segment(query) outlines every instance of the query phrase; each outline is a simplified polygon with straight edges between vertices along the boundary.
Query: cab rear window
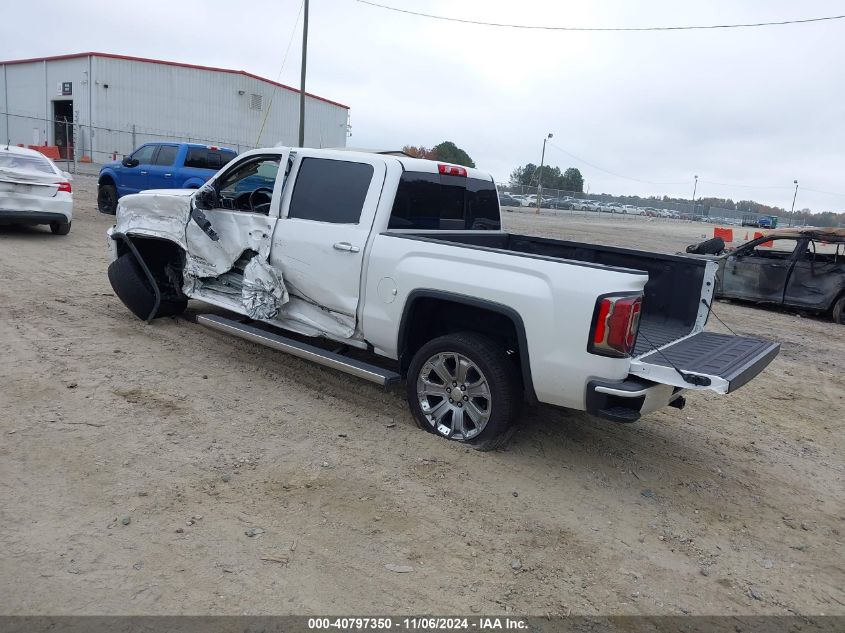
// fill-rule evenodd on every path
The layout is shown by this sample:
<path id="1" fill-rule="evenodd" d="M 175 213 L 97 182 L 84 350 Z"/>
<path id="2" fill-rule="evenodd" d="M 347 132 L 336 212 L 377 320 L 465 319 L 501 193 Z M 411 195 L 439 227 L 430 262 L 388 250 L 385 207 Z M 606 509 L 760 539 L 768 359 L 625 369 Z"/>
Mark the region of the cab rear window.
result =
<path id="1" fill-rule="evenodd" d="M 497 193 L 494 182 L 467 177 L 420 172 L 404 172 L 400 180 L 388 227 L 392 229 L 437 230 L 499 230 L 501 226 Z"/>
<path id="2" fill-rule="evenodd" d="M 218 170 L 230 161 L 236 156 L 235 152 L 223 150 L 215 150 L 199 147 L 190 147 L 185 160 L 185 167 Z"/>

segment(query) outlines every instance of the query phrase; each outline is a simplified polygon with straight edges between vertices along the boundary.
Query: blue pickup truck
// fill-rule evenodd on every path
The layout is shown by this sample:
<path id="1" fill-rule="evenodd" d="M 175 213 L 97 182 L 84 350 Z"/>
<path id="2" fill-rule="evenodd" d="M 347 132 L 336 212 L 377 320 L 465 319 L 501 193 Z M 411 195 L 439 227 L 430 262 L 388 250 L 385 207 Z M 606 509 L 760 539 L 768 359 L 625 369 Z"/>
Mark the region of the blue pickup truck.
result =
<path id="1" fill-rule="evenodd" d="M 98 184 L 98 208 L 101 213 L 115 214 L 118 200 L 122 196 L 150 189 L 168 189 L 199 188 L 226 164 L 237 156 L 234 150 L 220 147 L 186 143 L 157 142 L 144 144 L 122 160 L 105 164 L 100 170 Z"/>

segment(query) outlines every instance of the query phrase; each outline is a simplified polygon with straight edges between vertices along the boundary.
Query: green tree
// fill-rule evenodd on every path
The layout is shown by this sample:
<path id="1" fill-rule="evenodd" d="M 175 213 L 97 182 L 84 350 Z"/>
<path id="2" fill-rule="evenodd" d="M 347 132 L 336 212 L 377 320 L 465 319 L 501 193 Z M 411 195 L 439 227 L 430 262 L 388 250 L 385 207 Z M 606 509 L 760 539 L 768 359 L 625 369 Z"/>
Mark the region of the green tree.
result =
<path id="1" fill-rule="evenodd" d="M 583 192 L 584 179 L 579 169 L 572 167 L 566 169 L 562 176 L 560 189 L 573 192 Z"/>
<path id="2" fill-rule="evenodd" d="M 458 147 L 452 141 L 445 141 L 433 147 L 432 149 L 435 159 L 454 164 L 461 165 L 468 167 L 475 167 L 475 163 L 467 153 L 462 149 Z"/>
<path id="3" fill-rule="evenodd" d="M 510 184 L 514 186 L 530 186 L 537 170 L 537 166 L 533 163 L 529 163 L 524 166 L 515 168 L 510 175 Z"/>
<path id="4" fill-rule="evenodd" d="M 534 163 L 529 163 L 524 166 L 514 169 L 510 177 L 510 184 L 515 186 L 519 185 L 527 187 L 537 186 L 541 172 L 543 190 L 556 189 L 577 192 L 583 192 L 583 177 L 577 168 L 568 168 L 565 172 L 561 172 L 560 168 L 556 166 L 543 165 L 542 171 Z"/>
<path id="5" fill-rule="evenodd" d="M 413 157 L 432 160 L 436 159 L 434 151 L 423 146 L 415 146 L 407 145 L 403 147 L 403 152 Z"/>

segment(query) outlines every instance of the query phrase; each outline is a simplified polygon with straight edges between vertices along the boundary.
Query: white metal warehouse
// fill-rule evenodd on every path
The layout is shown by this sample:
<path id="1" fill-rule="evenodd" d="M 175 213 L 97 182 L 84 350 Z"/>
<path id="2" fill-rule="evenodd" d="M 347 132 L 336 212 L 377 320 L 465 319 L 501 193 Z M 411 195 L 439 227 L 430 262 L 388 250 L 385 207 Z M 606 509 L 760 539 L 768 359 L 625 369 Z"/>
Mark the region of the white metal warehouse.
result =
<path id="1" fill-rule="evenodd" d="M 142 143 L 159 140 L 181 140 L 230 147 L 238 151 L 280 143 L 298 145 L 299 90 L 240 70 L 233 70 L 88 51 L 77 54 L 0 62 L 0 141 L 29 146 L 47 146 L 45 153 L 99 163 L 127 153 Z M 342 147 L 346 145 L 349 107 L 306 92 L 305 145 L 311 147 Z"/>

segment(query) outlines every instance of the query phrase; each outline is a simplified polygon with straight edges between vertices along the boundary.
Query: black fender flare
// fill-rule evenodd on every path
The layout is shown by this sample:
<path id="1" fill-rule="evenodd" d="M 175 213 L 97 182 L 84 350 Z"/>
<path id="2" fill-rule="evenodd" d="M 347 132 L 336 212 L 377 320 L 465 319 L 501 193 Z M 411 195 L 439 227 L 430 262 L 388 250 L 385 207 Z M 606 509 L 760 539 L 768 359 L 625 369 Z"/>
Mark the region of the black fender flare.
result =
<path id="1" fill-rule="evenodd" d="M 138 263 L 145 275 L 153 290 L 155 297 L 155 301 L 152 309 L 145 322 L 150 323 L 158 311 L 161 304 L 162 293 L 159 286 L 146 263 L 141 256 L 137 248 L 128 235 L 118 232 L 111 233 L 111 239 L 122 242 L 132 254 Z"/>
<path id="2" fill-rule="evenodd" d="M 404 364 L 403 358 L 407 353 L 409 320 L 414 308 L 414 304 L 419 300 L 428 298 L 453 302 L 493 312 L 501 315 L 511 321 L 516 332 L 520 363 L 520 371 L 523 382 L 525 399 L 531 404 L 536 404 L 538 400 L 534 389 L 525 327 L 521 315 L 514 309 L 509 306 L 495 302 L 466 295 L 433 289 L 417 289 L 409 293 L 404 305 L 397 337 L 397 350 L 400 363 Z"/>

